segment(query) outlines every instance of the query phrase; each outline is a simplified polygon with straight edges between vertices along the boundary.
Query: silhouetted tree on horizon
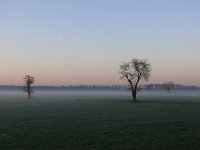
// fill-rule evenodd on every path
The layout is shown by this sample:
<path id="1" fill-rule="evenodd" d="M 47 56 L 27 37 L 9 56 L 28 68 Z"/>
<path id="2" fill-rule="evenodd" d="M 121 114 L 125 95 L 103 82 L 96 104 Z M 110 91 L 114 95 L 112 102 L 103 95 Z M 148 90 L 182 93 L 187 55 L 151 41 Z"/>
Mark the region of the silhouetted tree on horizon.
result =
<path id="1" fill-rule="evenodd" d="M 32 84 L 34 83 L 35 79 L 34 77 L 29 75 L 25 75 L 25 77 L 23 78 L 25 82 L 24 89 L 25 93 L 26 91 L 28 95 L 28 98 L 31 98 L 31 94 L 33 93 Z"/>
<path id="2" fill-rule="evenodd" d="M 148 81 L 148 80 L 150 76 L 151 68 L 151 66 L 146 59 L 132 59 L 130 62 L 124 63 L 121 65 L 120 66 L 119 72 L 122 76 L 121 75 L 121 79 L 124 79 L 128 81 L 132 94 L 133 101 L 136 102 L 137 102 L 137 98 L 136 98 L 138 90 L 138 83 L 142 80 Z"/>
<path id="3" fill-rule="evenodd" d="M 162 84 L 162 85 L 164 89 L 166 89 L 169 94 L 170 90 L 172 90 L 174 88 L 175 84 L 175 83 L 171 81 L 168 81 Z"/>

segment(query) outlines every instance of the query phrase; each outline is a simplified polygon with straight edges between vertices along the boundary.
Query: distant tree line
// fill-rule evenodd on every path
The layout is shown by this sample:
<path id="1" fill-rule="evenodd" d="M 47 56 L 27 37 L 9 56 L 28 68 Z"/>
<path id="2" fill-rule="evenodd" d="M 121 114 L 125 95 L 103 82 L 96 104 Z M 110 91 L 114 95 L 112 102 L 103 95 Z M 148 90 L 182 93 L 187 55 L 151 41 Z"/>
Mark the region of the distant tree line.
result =
<path id="1" fill-rule="evenodd" d="M 76 91 L 80 91 L 78 90 L 85 91 L 130 91 L 129 86 L 125 85 L 75 85 L 57 86 L 44 86 L 40 85 L 42 86 L 33 86 L 34 90 L 39 91 Z M 163 86 L 163 84 L 147 84 L 145 85 L 139 85 L 139 91 L 155 91 L 166 90 Z M 177 84 L 175 84 L 172 90 L 192 90 L 190 91 L 196 90 L 200 90 L 200 87 L 196 86 L 188 86 Z M 8 85 L 0 85 L 0 90 L 2 91 L 19 90 L 21 91 L 23 87 L 24 86 Z"/>
<path id="2" fill-rule="evenodd" d="M 191 85 L 189 86 L 178 84 L 174 84 L 172 88 L 171 86 L 169 91 L 172 90 L 181 90 L 185 91 L 183 90 L 187 91 L 185 90 L 189 91 L 187 90 L 191 91 L 200 90 L 200 87 Z M 156 90 L 154 91 L 159 90 L 167 90 L 168 92 L 168 87 L 167 89 L 166 85 L 162 84 L 149 84 L 141 86 L 143 87 L 143 90 Z"/>
<path id="3" fill-rule="evenodd" d="M 53 91 L 80 91 L 78 90 L 83 91 L 128 91 L 129 87 L 126 86 L 128 85 L 74 85 L 58 86 L 46 86 L 40 85 L 42 86 L 33 86 L 34 90 L 39 90 L 44 91 L 42 90 L 46 91 L 44 90 Z M 24 87 L 23 86 L 7 85 L 0 85 L 0 90 L 20 90 Z"/>

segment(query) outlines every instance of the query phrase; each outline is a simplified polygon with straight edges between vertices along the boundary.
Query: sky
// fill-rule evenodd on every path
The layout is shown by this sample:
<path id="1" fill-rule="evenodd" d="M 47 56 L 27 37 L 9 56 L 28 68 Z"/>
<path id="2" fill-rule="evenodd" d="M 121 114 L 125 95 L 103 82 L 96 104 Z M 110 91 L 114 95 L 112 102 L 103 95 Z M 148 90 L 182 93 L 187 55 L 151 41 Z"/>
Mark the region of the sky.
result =
<path id="1" fill-rule="evenodd" d="M 27 74 L 33 75 L 36 79 L 35 85 L 61 85 L 98 84 L 104 85 L 113 84 L 122 84 L 127 82 L 120 80 L 119 65 L 124 62 L 127 62 L 134 58 L 143 59 L 147 59 L 151 63 L 152 69 L 151 75 L 149 83 L 162 83 L 166 81 L 172 81 L 178 84 L 193 85 L 200 86 L 200 0 L 83 0 L 0 0 L 0 84 L 4 84 L 8 85 L 12 84 L 19 85 L 23 84 L 23 76 Z"/>

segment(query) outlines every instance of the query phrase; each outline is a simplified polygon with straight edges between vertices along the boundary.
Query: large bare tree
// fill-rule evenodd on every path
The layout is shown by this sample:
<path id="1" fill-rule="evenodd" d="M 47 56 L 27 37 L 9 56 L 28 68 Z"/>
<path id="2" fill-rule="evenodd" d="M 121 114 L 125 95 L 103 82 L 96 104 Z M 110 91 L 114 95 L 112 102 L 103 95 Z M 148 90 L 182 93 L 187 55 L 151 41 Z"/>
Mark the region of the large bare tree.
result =
<path id="1" fill-rule="evenodd" d="M 141 80 L 148 81 L 149 77 L 150 77 L 151 67 L 150 63 L 145 59 L 132 59 L 130 62 L 124 63 L 121 65 L 120 66 L 119 72 L 121 75 L 121 79 L 124 79 L 129 82 L 128 83 L 130 87 L 132 93 L 132 97 L 134 102 L 137 102 L 137 97 L 136 99 L 138 88 L 138 84 L 140 81 Z"/>
<path id="2" fill-rule="evenodd" d="M 26 91 L 28 95 L 28 98 L 31 98 L 31 94 L 33 93 L 32 84 L 34 83 L 35 79 L 34 77 L 29 75 L 25 75 L 25 77 L 23 78 L 25 82 L 24 89 L 25 93 Z"/>

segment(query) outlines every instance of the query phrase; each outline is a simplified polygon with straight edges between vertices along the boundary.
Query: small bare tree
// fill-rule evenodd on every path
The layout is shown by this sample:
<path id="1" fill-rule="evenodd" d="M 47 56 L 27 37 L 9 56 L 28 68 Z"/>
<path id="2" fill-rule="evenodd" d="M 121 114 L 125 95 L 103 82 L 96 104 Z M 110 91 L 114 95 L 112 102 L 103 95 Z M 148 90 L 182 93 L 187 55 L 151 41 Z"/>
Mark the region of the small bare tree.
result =
<path id="1" fill-rule="evenodd" d="M 170 90 L 172 90 L 174 88 L 175 84 L 175 83 L 171 81 L 168 81 L 162 84 L 162 85 L 164 89 L 166 89 L 169 94 Z"/>
<path id="2" fill-rule="evenodd" d="M 132 61 L 125 63 L 124 63 L 121 65 L 120 66 L 119 72 L 122 76 L 121 75 L 121 79 L 124 79 L 128 81 L 132 94 L 133 100 L 135 102 L 137 102 L 137 98 L 136 98 L 138 90 L 138 83 L 142 80 L 148 81 L 148 80 L 150 76 L 151 69 L 151 65 L 149 64 L 147 60 L 143 59 L 133 59 Z"/>
<path id="3" fill-rule="evenodd" d="M 34 77 L 29 75 L 25 75 L 25 77 L 23 78 L 25 82 L 24 89 L 25 93 L 26 91 L 28 95 L 28 98 L 31 98 L 31 94 L 33 93 L 32 84 L 34 83 L 35 79 Z"/>

